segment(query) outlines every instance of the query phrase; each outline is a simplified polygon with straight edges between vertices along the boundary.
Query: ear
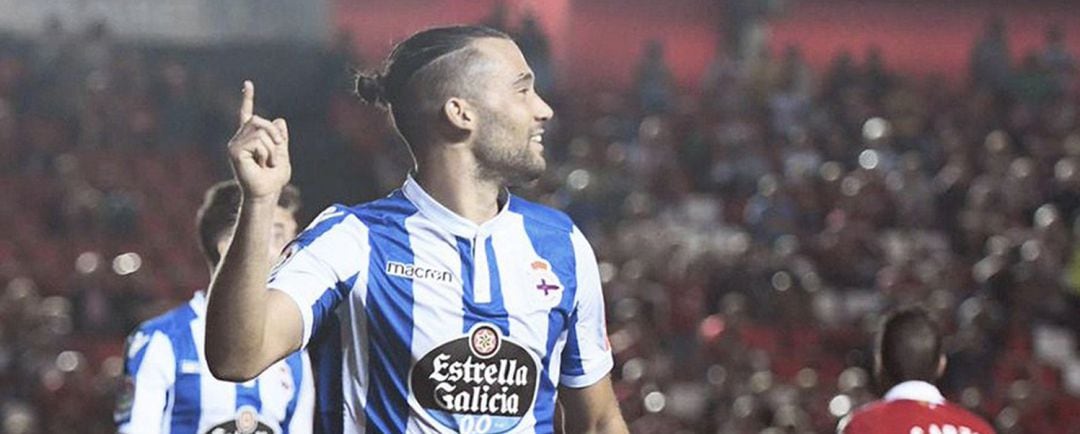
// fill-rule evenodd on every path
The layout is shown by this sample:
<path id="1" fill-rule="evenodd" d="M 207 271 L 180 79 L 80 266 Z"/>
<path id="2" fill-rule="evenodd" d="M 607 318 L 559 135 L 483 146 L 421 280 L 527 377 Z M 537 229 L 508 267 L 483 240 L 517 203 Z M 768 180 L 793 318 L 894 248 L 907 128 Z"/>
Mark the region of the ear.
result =
<path id="1" fill-rule="evenodd" d="M 443 106 L 443 112 L 450 124 L 457 128 L 462 130 L 471 131 L 475 129 L 477 120 L 475 111 L 469 102 L 461 98 L 454 97 L 447 100 Z"/>

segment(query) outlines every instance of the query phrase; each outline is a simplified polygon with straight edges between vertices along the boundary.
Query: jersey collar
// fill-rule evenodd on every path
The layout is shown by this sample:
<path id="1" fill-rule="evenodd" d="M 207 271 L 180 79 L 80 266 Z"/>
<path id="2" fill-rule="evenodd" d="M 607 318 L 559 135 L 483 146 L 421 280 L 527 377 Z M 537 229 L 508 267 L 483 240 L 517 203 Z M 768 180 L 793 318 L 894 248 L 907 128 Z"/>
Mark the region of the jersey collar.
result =
<path id="1" fill-rule="evenodd" d="M 945 399 L 938 389 L 932 384 L 922 381 L 907 381 L 896 385 L 887 392 L 884 397 L 885 401 L 904 400 L 910 400 L 926 402 L 937 404 L 943 404 Z"/>
<path id="2" fill-rule="evenodd" d="M 493 218 L 479 225 L 455 213 L 437 201 L 427 193 L 413 177 L 409 174 L 402 189 L 405 197 L 417 207 L 420 212 L 440 226 L 446 229 L 454 235 L 471 239 L 489 234 L 508 222 L 507 218 L 509 203 L 512 198 L 508 191 L 504 190 L 505 201 L 503 199 L 499 212 Z"/>

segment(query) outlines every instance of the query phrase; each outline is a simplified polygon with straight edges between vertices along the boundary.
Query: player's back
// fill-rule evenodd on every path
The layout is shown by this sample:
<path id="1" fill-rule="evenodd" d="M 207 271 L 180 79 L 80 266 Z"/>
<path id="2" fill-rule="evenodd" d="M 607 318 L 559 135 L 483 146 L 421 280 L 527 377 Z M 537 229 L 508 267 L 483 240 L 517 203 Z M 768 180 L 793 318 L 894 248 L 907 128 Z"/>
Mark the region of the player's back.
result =
<path id="1" fill-rule="evenodd" d="M 877 401 L 857 410 L 840 430 L 845 434 L 929 434 L 933 433 L 978 434 L 993 434 L 994 430 L 983 420 L 960 406 L 947 402 L 937 403 L 905 399 Z"/>

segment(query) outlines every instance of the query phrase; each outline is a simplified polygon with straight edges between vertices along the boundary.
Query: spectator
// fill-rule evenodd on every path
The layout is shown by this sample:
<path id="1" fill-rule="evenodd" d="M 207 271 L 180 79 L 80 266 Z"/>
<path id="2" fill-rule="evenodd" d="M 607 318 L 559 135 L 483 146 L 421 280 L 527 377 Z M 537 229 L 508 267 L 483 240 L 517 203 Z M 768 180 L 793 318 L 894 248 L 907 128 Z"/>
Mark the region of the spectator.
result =
<path id="1" fill-rule="evenodd" d="M 994 17 L 987 22 L 983 33 L 972 49 L 970 60 L 971 77 L 976 87 L 997 93 L 1006 92 L 1011 75 L 1010 52 L 1006 35 L 1006 27 L 1004 19 L 1000 17 Z"/>
<path id="2" fill-rule="evenodd" d="M 643 54 L 636 71 L 636 86 L 642 110 L 646 113 L 662 113 L 670 110 L 674 101 L 672 76 L 664 58 L 664 44 L 658 40 L 652 40 L 646 43 Z"/>

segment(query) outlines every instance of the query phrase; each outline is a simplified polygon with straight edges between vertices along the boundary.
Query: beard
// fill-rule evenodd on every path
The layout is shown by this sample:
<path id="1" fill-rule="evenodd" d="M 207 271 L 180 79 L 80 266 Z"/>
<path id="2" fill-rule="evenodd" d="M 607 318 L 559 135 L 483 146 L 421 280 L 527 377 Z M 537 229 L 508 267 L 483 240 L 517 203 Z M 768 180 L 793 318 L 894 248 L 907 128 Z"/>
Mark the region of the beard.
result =
<path id="1" fill-rule="evenodd" d="M 474 143 L 474 152 L 477 162 L 476 174 L 480 179 L 494 181 L 505 186 L 519 186 L 538 179 L 547 167 L 545 159 L 531 151 L 531 135 L 529 131 L 517 133 L 507 126 L 512 125 L 512 121 L 496 111 L 484 110 L 483 121 L 477 131 L 477 138 Z"/>

